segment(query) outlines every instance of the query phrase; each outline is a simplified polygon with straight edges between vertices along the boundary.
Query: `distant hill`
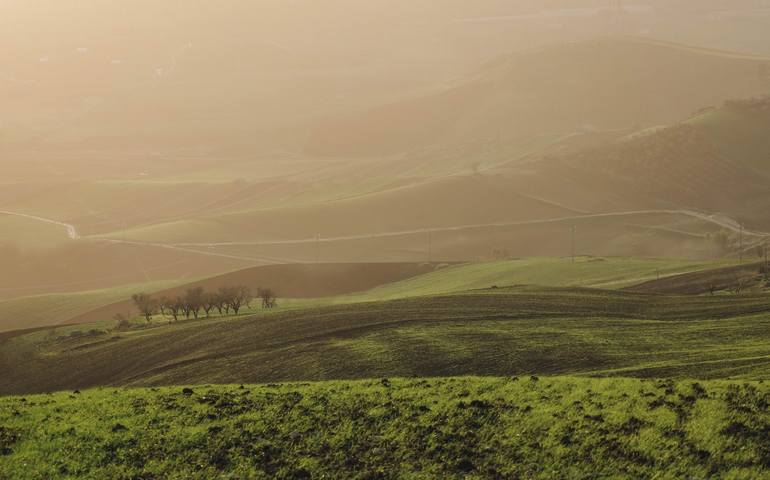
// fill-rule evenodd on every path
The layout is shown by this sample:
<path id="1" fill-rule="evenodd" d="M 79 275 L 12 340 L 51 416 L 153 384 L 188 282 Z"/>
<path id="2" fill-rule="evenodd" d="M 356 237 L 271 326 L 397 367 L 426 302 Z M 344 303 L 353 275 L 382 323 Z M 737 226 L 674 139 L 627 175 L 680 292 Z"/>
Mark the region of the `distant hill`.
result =
<path id="1" fill-rule="evenodd" d="M 565 133 L 590 129 L 626 128 L 634 125 L 649 126 L 676 121 L 702 106 L 719 103 L 728 98 L 750 96 L 770 91 L 770 78 L 766 74 L 770 66 L 770 59 L 627 37 L 609 37 L 588 41 L 561 44 L 528 50 L 504 57 L 450 88 L 431 94 L 378 107 L 337 121 L 316 130 L 306 146 L 307 152 L 333 156 L 380 155 L 445 143 L 461 143 L 482 138 L 509 141 L 549 133 Z"/>
<path id="2" fill-rule="evenodd" d="M 675 122 L 648 128 L 601 131 L 569 135 L 525 157 L 514 157 L 480 171 L 421 180 L 371 193 L 347 195 L 335 200 L 274 208 L 246 209 L 237 212 L 195 216 L 174 222 L 160 223 L 113 233 L 106 238 L 175 244 L 185 248 L 210 249 L 227 254 L 313 261 L 315 235 L 320 235 L 324 261 L 349 262 L 376 258 L 389 261 L 426 259 L 427 235 L 432 232 L 432 246 L 437 259 L 458 261 L 482 258 L 493 249 L 505 250 L 514 256 L 568 255 L 570 228 L 579 227 L 578 253 L 602 256 L 658 256 L 700 258 L 734 254 L 735 249 L 714 250 L 708 237 L 724 230 L 735 237 L 741 224 L 745 227 L 747 245 L 753 245 L 770 226 L 765 213 L 770 206 L 770 166 L 766 159 L 770 157 L 770 99 L 758 97 L 745 100 L 730 100 L 695 110 Z"/>
<path id="3" fill-rule="evenodd" d="M 767 134 L 770 130 L 770 98 L 758 98 L 753 100 L 729 101 L 716 108 L 704 109 L 685 121 L 671 126 L 650 129 L 601 146 L 541 159 L 537 176 L 555 179 L 569 179 L 570 184 L 592 189 L 607 198 L 621 197 L 638 208 L 690 208 L 713 213 L 723 213 L 755 229 L 770 227 L 766 212 L 770 204 L 770 162 L 770 141 Z"/>

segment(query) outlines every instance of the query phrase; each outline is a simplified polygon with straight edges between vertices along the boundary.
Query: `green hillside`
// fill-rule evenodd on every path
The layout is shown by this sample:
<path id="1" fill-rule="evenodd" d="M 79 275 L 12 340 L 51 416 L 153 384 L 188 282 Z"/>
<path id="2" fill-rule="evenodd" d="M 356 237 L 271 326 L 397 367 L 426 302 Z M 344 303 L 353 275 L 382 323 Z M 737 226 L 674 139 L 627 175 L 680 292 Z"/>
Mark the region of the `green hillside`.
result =
<path id="1" fill-rule="evenodd" d="M 291 302 L 292 306 L 308 306 L 375 301 L 419 296 L 443 294 L 490 287 L 528 284 L 544 286 L 577 286 L 616 289 L 681 274 L 708 270 L 731 264 L 727 261 L 704 262 L 681 260 L 578 257 L 574 263 L 567 259 L 535 258 L 462 264 L 396 263 L 302 264 L 258 266 L 168 288 L 158 284 L 141 284 L 110 289 L 102 291 L 20 298 L 0 303 L 0 331 L 66 323 L 108 322 L 116 314 L 136 311 L 129 296 L 139 291 L 168 296 L 181 295 L 187 288 L 200 286 L 207 290 L 215 290 L 221 286 L 244 285 L 255 291 L 260 287 L 270 286 L 281 298 L 284 306 L 287 298 L 298 299 Z"/>
<path id="2" fill-rule="evenodd" d="M 215 291 L 222 287 L 247 286 L 254 295 L 261 287 L 269 287 L 281 297 L 281 308 L 287 305 L 316 305 L 328 303 L 338 296 L 348 295 L 439 270 L 448 266 L 428 263 L 370 263 L 320 264 L 292 264 L 259 266 L 235 271 L 220 275 L 162 289 L 159 285 L 138 285 L 113 290 L 123 292 L 98 305 L 92 305 L 90 309 L 81 308 L 77 315 L 66 317 L 49 316 L 49 320 L 57 318 L 59 323 L 80 323 L 99 322 L 112 319 L 115 314 L 133 314 L 136 310 L 130 298 L 132 294 L 142 291 L 151 294 L 157 298 L 164 296 L 171 298 L 184 295 L 185 291 L 191 288 L 200 287 L 207 291 Z M 361 300 L 360 295 L 353 295 L 348 301 Z M 23 299 L 13 303 L 22 304 Z"/>
<path id="3" fill-rule="evenodd" d="M 385 285 L 362 293 L 340 298 L 340 301 L 383 300 L 425 295 L 435 295 L 479 289 L 520 285 L 533 285 L 555 287 L 577 286 L 610 289 L 618 289 L 656 279 L 691 272 L 712 269 L 730 262 L 707 262 L 661 259 L 643 259 L 578 257 L 574 263 L 568 258 L 533 258 L 475 263 L 450 266 L 441 270 Z"/>
<path id="4" fill-rule="evenodd" d="M 765 378 L 770 357 L 770 297 L 764 294 L 701 296 L 648 295 L 617 291 L 572 288 L 514 287 L 389 301 L 330 306 L 289 307 L 282 311 L 229 319 L 213 318 L 116 331 L 80 326 L 56 329 L 8 338 L 0 346 L 0 394 L 24 393 L 109 385 L 161 385 L 191 383 L 223 383 L 372 378 L 383 376 L 427 376 L 544 374 L 698 378 Z"/>
<path id="5" fill-rule="evenodd" d="M 554 378 L 520 377 L 496 378 L 385 379 L 369 381 L 147 389 L 101 389 L 82 392 L 0 398 L 0 477 L 14 479 L 63 478 L 138 478 L 199 479 L 222 478 L 285 479 L 335 478 L 339 479 L 638 478 L 769 478 L 770 452 L 766 438 L 770 423 L 767 405 L 770 388 L 761 382 Z"/>

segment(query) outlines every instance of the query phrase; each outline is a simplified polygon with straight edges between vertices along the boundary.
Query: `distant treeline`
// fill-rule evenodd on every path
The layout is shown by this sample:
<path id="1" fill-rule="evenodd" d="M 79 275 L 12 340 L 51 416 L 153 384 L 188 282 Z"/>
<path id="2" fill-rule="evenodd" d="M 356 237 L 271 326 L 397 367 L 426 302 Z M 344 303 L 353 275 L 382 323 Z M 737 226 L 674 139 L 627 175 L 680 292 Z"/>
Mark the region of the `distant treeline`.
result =
<path id="1" fill-rule="evenodd" d="M 192 317 L 197 319 L 203 313 L 207 317 L 215 310 L 221 315 L 238 314 L 244 306 L 250 308 L 255 298 L 251 290 L 245 286 L 224 286 L 215 291 L 207 291 L 202 287 L 188 288 L 183 295 L 154 297 L 145 293 L 137 293 L 132 296 L 132 300 L 142 316 L 149 322 L 153 315 L 161 314 L 165 316 L 170 314 L 176 322 L 181 315 L 188 319 Z M 259 288 L 256 293 L 256 297 L 261 301 L 262 308 L 270 309 L 276 307 L 276 297 L 271 288 Z"/>

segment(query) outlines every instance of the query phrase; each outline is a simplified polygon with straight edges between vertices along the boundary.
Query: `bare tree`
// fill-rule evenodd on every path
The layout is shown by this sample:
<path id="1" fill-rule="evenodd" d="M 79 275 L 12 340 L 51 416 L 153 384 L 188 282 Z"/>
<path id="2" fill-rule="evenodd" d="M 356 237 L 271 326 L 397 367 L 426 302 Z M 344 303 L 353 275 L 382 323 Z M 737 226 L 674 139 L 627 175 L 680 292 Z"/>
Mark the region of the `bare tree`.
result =
<path id="1" fill-rule="evenodd" d="M 262 301 L 262 309 L 268 309 L 276 307 L 276 298 L 275 294 L 272 289 L 268 288 L 258 288 L 258 295 Z"/>
<path id="2" fill-rule="evenodd" d="M 217 307 L 220 314 L 229 315 L 231 302 L 231 297 L 233 293 L 231 287 L 219 287 L 217 294 L 217 299 L 218 303 Z"/>
<path id="3" fill-rule="evenodd" d="M 166 315 L 172 301 L 169 297 L 165 296 L 164 296 L 159 299 L 158 300 L 158 306 L 161 314 L 165 316 Z"/>
<path id="4" fill-rule="evenodd" d="M 189 319 L 189 314 L 191 314 L 197 319 L 200 311 L 203 306 L 205 293 L 202 287 L 187 288 L 184 299 L 186 309 L 186 313 Z"/>
<path id="5" fill-rule="evenodd" d="M 251 303 L 254 297 L 251 289 L 246 286 L 240 286 L 236 288 L 237 294 L 241 302 L 241 306 L 246 306 L 251 309 Z"/>
<path id="6" fill-rule="evenodd" d="M 220 295 L 225 303 L 226 314 L 231 309 L 235 315 L 238 315 L 243 306 L 247 305 L 252 301 L 253 296 L 249 288 L 245 286 L 238 286 L 234 287 L 224 287 L 219 290 Z"/>
<path id="7" fill-rule="evenodd" d="M 158 306 L 158 302 L 149 295 L 144 293 L 133 294 L 132 299 L 133 301 L 139 311 L 145 318 L 147 322 L 151 321 L 153 315 L 157 312 Z"/>
<path id="8" fill-rule="evenodd" d="M 211 312 L 214 308 L 218 308 L 219 301 L 217 293 L 212 292 L 204 292 L 202 299 L 202 307 L 207 317 L 209 317 Z"/>
<path id="9" fill-rule="evenodd" d="M 178 321 L 179 315 L 185 311 L 185 305 L 184 300 L 177 296 L 169 301 L 167 307 L 170 313 L 173 317 L 174 321 Z"/>

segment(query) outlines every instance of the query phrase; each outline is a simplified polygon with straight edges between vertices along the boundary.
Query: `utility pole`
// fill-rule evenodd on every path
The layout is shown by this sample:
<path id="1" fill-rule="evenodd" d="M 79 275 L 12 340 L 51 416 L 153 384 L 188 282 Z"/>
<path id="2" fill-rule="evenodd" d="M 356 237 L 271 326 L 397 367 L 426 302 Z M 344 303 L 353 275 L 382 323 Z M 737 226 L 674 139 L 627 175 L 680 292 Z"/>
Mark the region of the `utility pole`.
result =
<path id="1" fill-rule="evenodd" d="M 739 262 L 743 264 L 743 229 L 743 225 L 740 225 L 740 230 L 739 239 L 740 237 L 739 244 L 740 251 L 739 254 Z"/>
<path id="2" fill-rule="evenodd" d="M 320 234 L 317 234 L 315 244 L 315 262 L 316 264 L 320 263 Z"/>

